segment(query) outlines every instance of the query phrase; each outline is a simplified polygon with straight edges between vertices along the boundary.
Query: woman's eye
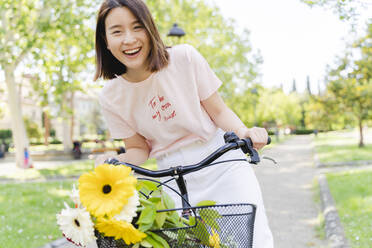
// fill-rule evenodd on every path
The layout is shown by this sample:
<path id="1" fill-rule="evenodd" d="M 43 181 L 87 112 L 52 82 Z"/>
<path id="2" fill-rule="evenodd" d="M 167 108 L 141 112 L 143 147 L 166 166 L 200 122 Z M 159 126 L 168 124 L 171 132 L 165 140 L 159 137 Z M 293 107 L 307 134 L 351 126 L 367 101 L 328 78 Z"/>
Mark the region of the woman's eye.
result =
<path id="1" fill-rule="evenodd" d="M 134 26 L 134 29 L 142 29 L 144 27 L 139 25 L 138 26 Z"/>
<path id="2" fill-rule="evenodd" d="M 115 31 L 113 31 L 112 34 L 117 34 L 121 32 L 117 30 Z"/>

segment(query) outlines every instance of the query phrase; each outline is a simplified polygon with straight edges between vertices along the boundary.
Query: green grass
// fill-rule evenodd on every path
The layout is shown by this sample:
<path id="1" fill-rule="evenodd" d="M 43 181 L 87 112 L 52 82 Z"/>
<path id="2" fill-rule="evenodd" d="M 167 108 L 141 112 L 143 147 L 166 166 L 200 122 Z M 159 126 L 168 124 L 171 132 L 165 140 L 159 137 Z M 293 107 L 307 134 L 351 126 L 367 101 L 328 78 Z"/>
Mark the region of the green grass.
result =
<path id="1" fill-rule="evenodd" d="M 335 162 L 345 162 L 361 160 L 372 160 L 372 144 L 366 139 L 365 143 L 365 147 L 360 148 L 358 147 L 359 141 L 359 137 L 356 132 L 346 131 L 340 131 L 338 132 L 334 132 L 322 133 L 318 134 L 318 136 L 314 138 L 315 149 L 319 158 L 322 163 Z"/>
<path id="2" fill-rule="evenodd" d="M 326 239 L 325 226 L 325 222 L 323 213 L 319 211 L 315 227 L 315 231 L 316 235 L 319 239 L 324 240 Z M 320 197 L 320 193 L 318 181 L 314 179 L 313 182 L 312 186 L 313 200 L 317 205 L 320 209 L 321 200 Z"/>
<path id="3" fill-rule="evenodd" d="M 29 183 L 17 184 L 0 184 L 0 247 L 13 248 L 25 247 L 30 248 L 35 248 L 40 247 L 47 243 L 62 237 L 62 235 L 57 226 L 56 221 L 56 214 L 60 212 L 63 207 L 64 201 L 72 206 L 72 201 L 67 197 L 75 181 L 65 181 L 63 182 Z"/>
<path id="4" fill-rule="evenodd" d="M 338 211 L 347 237 L 353 247 L 364 248 L 368 248 L 372 247 L 372 186 L 372 171 L 351 171 L 342 173 L 328 174 L 327 177 L 331 193 L 335 200 Z"/>

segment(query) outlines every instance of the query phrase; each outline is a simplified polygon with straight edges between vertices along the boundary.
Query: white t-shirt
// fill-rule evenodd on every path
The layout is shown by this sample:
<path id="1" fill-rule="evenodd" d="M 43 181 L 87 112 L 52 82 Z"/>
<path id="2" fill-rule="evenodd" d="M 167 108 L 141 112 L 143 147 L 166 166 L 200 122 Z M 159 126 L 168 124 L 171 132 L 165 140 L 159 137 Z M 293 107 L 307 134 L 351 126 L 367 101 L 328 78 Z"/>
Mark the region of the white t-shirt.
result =
<path id="1" fill-rule="evenodd" d="M 170 57 L 168 66 L 161 70 L 152 74 L 144 81 L 135 83 L 127 81 L 120 76 L 106 82 L 99 96 L 103 114 L 112 138 L 119 139 L 128 138 L 137 133 L 145 137 L 151 149 L 150 157 L 158 157 L 198 140 L 207 141 L 216 133 L 217 128 L 202 106 L 201 101 L 206 99 L 216 92 L 222 83 L 211 69 L 206 61 L 195 48 L 189 45 L 178 45 L 168 49 Z"/>

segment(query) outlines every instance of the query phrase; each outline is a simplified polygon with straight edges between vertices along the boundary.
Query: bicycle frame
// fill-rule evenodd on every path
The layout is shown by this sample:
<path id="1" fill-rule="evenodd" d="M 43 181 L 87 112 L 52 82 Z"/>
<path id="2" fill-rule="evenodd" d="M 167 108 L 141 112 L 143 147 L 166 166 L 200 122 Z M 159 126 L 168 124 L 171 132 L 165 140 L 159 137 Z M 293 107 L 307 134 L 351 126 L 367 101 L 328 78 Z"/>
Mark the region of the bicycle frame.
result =
<path id="1" fill-rule="evenodd" d="M 259 156 L 257 152 L 253 147 L 253 142 L 249 139 L 241 139 L 233 132 L 226 132 L 224 137 L 226 144 L 222 146 L 216 150 L 206 158 L 197 164 L 182 166 L 171 167 L 167 169 L 155 171 L 147 169 L 128 163 L 120 162 L 115 159 L 108 160 L 107 162 L 116 165 L 124 165 L 130 167 L 137 173 L 141 175 L 150 177 L 155 178 L 167 177 L 169 176 L 174 177 L 178 187 L 180 191 L 180 195 L 182 199 L 182 204 L 183 208 L 191 207 L 188 202 L 189 201 L 187 189 L 184 177 L 184 175 L 200 170 L 207 167 L 211 166 L 213 162 L 227 152 L 231 150 L 242 149 L 244 153 L 249 154 L 250 159 L 247 158 L 247 162 L 254 164 L 261 162 Z M 270 144 L 271 141 L 270 136 L 267 144 Z M 231 161 L 236 161 L 234 160 L 228 160 Z M 186 217 L 188 215 L 185 213 Z"/>

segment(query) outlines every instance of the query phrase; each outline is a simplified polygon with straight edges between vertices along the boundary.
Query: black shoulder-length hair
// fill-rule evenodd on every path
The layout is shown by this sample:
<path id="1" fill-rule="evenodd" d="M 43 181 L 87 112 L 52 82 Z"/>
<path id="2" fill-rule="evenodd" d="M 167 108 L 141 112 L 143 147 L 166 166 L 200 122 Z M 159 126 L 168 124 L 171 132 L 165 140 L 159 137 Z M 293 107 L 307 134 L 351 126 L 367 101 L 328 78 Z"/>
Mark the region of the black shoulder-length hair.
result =
<path id="1" fill-rule="evenodd" d="M 129 9 L 138 20 L 145 28 L 150 40 L 150 52 L 148 58 L 148 69 L 152 72 L 158 71 L 167 66 L 169 59 L 169 55 L 163 42 L 149 10 L 146 5 L 142 0 L 105 0 L 102 4 L 99 10 L 97 19 L 95 43 L 96 57 L 96 73 L 94 77 L 94 81 L 101 77 L 104 79 L 111 79 L 116 77 L 116 75 L 120 75 L 126 73 L 127 69 L 125 65 L 118 61 L 107 48 L 107 42 L 105 28 L 105 21 L 107 16 L 112 9 L 119 7 L 125 7 Z"/>

